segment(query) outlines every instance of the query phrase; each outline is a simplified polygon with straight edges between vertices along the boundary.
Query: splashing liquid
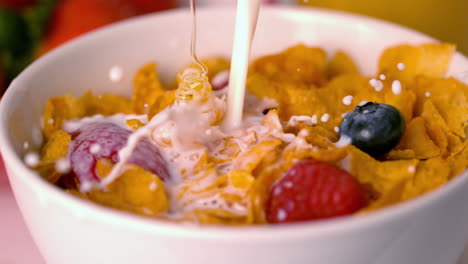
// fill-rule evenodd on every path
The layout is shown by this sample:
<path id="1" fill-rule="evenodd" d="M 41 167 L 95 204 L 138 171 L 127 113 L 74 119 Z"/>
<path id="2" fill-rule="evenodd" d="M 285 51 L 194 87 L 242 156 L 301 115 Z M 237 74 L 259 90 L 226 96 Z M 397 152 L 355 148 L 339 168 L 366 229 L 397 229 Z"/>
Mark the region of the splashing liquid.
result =
<path id="1" fill-rule="evenodd" d="M 195 64 L 199 66 L 201 70 L 203 75 L 206 76 L 208 72 L 207 66 L 203 64 L 198 58 L 196 54 L 197 25 L 196 22 L 196 0 L 190 0 L 190 4 L 192 21 L 191 40 L 191 47 L 190 53 L 192 58 L 195 63 Z"/>
<path id="2" fill-rule="evenodd" d="M 199 67 L 187 68 L 179 77 L 180 81 L 179 86 L 176 92 L 176 98 L 180 101 L 184 102 L 202 100 L 208 98 L 212 90 L 207 77 L 208 70 L 206 66 L 198 59 L 196 52 L 197 27 L 196 22 L 196 0 L 190 0 L 192 23 L 191 37 L 190 54 L 194 64 Z"/>

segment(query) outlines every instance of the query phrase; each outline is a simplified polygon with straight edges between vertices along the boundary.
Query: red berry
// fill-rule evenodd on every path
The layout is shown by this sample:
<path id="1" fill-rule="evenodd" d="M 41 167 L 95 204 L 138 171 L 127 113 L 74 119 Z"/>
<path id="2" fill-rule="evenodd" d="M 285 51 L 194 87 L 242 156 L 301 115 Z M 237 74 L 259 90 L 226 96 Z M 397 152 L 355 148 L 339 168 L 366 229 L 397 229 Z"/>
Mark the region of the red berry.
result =
<path id="1" fill-rule="evenodd" d="M 292 168 L 288 170 L 284 177 L 277 181 L 272 188 L 266 211 L 267 220 L 271 223 L 279 223 L 305 221 L 341 216 L 350 214 L 362 208 L 367 205 L 366 191 L 349 173 L 341 169 L 326 163 L 310 160 L 296 163 Z"/>
<path id="2" fill-rule="evenodd" d="M 127 3 L 133 6 L 142 13 L 144 14 L 159 11 L 177 7 L 177 0 L 125 0 Z"/>
<path id="3" fill-rule="evenodd" d="M 0 0 L 0 8 L 7 8 L 16 10 L 20 10 L 19 11 L 31 6 L 35 5 L 38 1 L 36 0 Z"/>
<path id="4" fill-rule="evenodd" d="M 115 22 L 137 15 L 137 11 L 123 0 L 63 0 L 59 2 L 51 16 L 44 41 L 38 52 L 40 56 L 70 40 L 83 34 Z"/>
<path id="5" fill-rule="evenodd" d="M 69 149 L 71 168 L 80 181 L 99 181 L 100 177 L 96 173 L 96 163 L 98 159 L 105 158 L 109 159 L 115 163 L 119 161 L 118 151 L 126 145 L 127 139 L 132 132 L 115 124 L 106 122 L 97 122 L 83 125 L 71 143 Z M 137 145 L 127 163 L 133 163 L 154 173 L 164 180 L 168 180 L 170 176 L 167 168 L 167 164 L 156 146 L 151 143 L 148 139 L 144 138 Z"/>

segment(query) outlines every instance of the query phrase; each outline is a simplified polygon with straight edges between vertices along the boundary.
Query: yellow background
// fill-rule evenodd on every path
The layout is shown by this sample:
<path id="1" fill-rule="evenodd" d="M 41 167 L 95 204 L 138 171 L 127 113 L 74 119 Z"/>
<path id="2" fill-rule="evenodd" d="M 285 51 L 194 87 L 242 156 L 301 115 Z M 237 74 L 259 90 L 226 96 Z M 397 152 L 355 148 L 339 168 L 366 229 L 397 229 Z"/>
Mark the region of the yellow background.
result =
<path id="1" fill-rule="evenodd" d="M 456 44 L 459 51 L 468 57 L 468 0 L 297 0 L 300 4 L 319 7 L 336 9 L 375 17 L 401 24 L 429 35 L 442 41 L 450 42 Z"/>

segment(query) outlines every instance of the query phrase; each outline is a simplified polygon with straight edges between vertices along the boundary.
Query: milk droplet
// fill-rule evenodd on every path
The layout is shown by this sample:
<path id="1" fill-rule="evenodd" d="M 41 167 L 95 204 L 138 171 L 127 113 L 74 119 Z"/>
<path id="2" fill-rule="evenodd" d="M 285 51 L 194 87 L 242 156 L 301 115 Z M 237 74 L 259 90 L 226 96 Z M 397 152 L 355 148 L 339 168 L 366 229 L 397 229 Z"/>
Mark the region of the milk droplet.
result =
<path id="1" fill-rule="evenodd" d="M 109 79 L 113 82 L 120 82 L 122 80 L 123 76 L 123 71 L 121 67 L 117 66 L 114 66 L 110 69 L 109 74 Z"/>
<path id="2" fill-rule="evenodd" d="M 425 96 L 428 97 L 432 96 L 431 95 L 431 93 L 429 92 L 425 92 Z"/>
<path id="3" fill-rule="evenodd" d="M 317 115 L 313 115 L 311 118 L 312 125 L 313 124 L 317 124 L 318 123 L 318 119 Z"/>
<path id="4" fill-rule="evenodd" d="M 32 131 L 32 140 L 35 146 L 41 146 L 43 142 L 42 130 L 41 132 L 41 130 L 37 128 L 33 128 Z"/>
<path id="5" fill-rule="evenodd" d="M 367 129 L 363 129 L 360 133 L 361 136 L 366 139 L 370 137 L 370 133 Z"/>
<path id="6" fill-rule="evenodd" d="M 413 173 L 414 173 L 416 169 L 415 166 L 412 165 L 408 167 L 408 172 Z"/>
<path id="7" fill-rule="evenodd" d="M 40 159 L 38 153 L 36 152 L 30 152 L 26 154 L 24 158 L 24 163 L 25 161 L 26 165 L 32 168 L 32 167 L 36 167 L 39 163 Z"/>
<path id="8" fill-rule="evenodd" d="M 278 195 L 281 194 L 282 190 L 282 188 L 280 187 L 276 188 L 275 187 L 274 194 L 274 195 Z"/>
<path id="9" fill-rule="evenodd" d="M 91 145 L 89 149 L 92 154 L 96 154 L 100 152 L 101 148 L 102 147 L 98 144 L 94 144 L 92 145 Z"/>
<path id="10" fill-rule="evenodd" d="M 328 115 L 330 114 L 326 113 L 324 114 L 323 114 L 320 120 L 323 122 L 327 122 L 328 121 L 330 116 Z"/>
<path id="11" fill-rule="evenodd" d="M 397 80 L 394 80 L 392 83 L 392 92 L 396 95 L 400 94 L 402 89 L 401 83 Z"/>
<path id="12" fill-rule="evenodd" d="M 367 101 L 362 101 L 357 105 L 359 106 L 363 106 L 369 102 Z"/>
<path id="13" fill-rule="evenodd" d="M 382 80 L 386 80 L 386 76 L 384 74 L 380 74 L 379 79 Z"/>
<path id="14" fill-rule="evenodd" d="M 149 189 L 152 191 L 157 190 L 155 189 L 159 186 L 158 185 L 156 181 L 152 181 L 149 186 Z"/>
<path id="15" fill-rule="evenodd" d="M 351 105 L 353 98 L 353 96 L 349 95 L 347 96 L 345 96 L 342 100 L 343 104 L 346 105 Z"/>
<path id="16" fill-rule="evenodd" d="M 55 166 L 56 171 L 58 171 L 60 173 L 64 174 L 69 172 L 71 168 L 70 167 L 70 163 L 68 159 L 66 158 L 61 158 L 56 161 Z"/>
<path id="17" fill-rule="evenodd" d="M 225 71 L 220 72 L 213 77 L 211 81 L 212 85 L 214 90 L 218 90 L 224 88 L 228 85 L 229 81 L 229 74 L 230 74 L 229 70 L 225 70 Z"/>
<path id="18" fill-rule="evenodd" d="M 374 79 L 370 79 L 369 82 L 370 85 L 378 92 L 382 90 L 383 88 L 383 83 L 379 80 Z"/>
<path id="19" fill-rule="evenodd" d="M 402 71 L 403 70 L 405 69 L 405 64 L 401 62 L 400 61 L 397 65 L 398 70 Z"/>
<path id="20" fill-rule="evenodd" d="M 286 219 L 287 215 L 286 211 L 282 209 L 279 209 L 277 215 L 277 219 L 280 221 L 282 221 Z"/>
<path id="21" fill-rule="evenodd" d="M 344 147 L 350 144 L 351 144 L 352 141 L 350 137 L 343 135 L 342 135 L 339 140 L 335 143 L 335 146 L 338 148 Z"/>

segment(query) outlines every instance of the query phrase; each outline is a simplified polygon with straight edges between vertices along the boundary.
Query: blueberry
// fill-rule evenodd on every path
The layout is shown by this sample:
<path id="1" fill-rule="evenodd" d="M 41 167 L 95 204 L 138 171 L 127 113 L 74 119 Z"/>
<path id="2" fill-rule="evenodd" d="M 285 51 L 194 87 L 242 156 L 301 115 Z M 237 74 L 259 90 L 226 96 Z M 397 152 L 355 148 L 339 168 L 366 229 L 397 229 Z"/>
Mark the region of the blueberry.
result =
<path id="1" fill-rule="evenodd" d="M 340 138 L 348 137 L 353 145 L 372 156 L 377 157 L 390 151 L 398 144 L 403 134 L 405 127 L 404 117 L 398 109 L 390 105 L 378 103 L 368 102 L 358 106 L 351 112 L 346 115 L 340 126 Z"/>

